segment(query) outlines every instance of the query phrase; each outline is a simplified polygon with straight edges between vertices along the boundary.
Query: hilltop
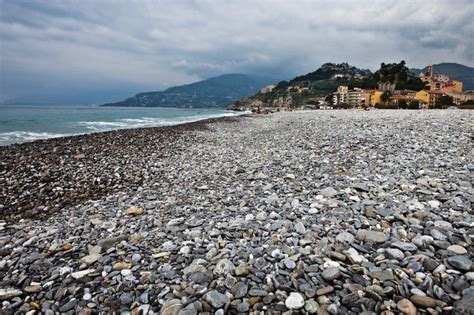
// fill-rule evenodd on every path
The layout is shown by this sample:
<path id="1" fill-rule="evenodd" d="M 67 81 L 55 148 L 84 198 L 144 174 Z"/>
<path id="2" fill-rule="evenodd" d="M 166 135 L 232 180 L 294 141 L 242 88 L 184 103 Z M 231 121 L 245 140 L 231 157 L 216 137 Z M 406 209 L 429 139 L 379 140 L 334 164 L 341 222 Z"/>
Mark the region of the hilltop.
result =
<path id="1" fill-rule="evenodd" d="M 175 107 L 198 108 L 213 108 L 220 107 L 224 108 L 231 104 L 235 101 L 242 97 L 256 93 L 263 86 L 273 81 L 267 78 L 242 74 L 224 74 L 224 75 L 193 83 L 169 88 L 163 91 L 147 92 L 138 94 L 119 102 L 105 104 L 101 106 L 148 107 Z"/>
<path id="2" fill-rule="evenodd" d="M 474 90 L 474 68 L 463 65 L 456 63 L 441 63 L 433 65 L 433 72 L 436 74 L 444 74 L 448 75 L 452 79 L 462 81 L 464 85 L 464 90 Z M 421 73 L 425 73 L 428 71 L 428 67 L 421 69 L 411 69 L 411 71 L 417 75 Z"/>
<path id="3" fill-rule="evenodd" d="M 288 82 L 283 80 L 274 86 L 270 86 L 266 89 L 252 96 L 240 99 L 232 105 L 231 109 L 254 107 L 252 106 L 285 107 L 296 107 L 308 104 L 313 104 L 333 93 L 339 86 L 343 85 L 347 86 L 351 89 L 356 87 L 367 89 L 375 89 L 381 85 L 392 85 L 397 89 L 405 89 L 418 90 L 422 89 L 424 85 L 418 77 L 406 67 L 405 62 L 401 61 L 400 63 L 382 63 L 379 70 L 374 73 L 366 69 L 361 69 L 346 63 L 337 64 L 333 63 L 325 63 L 318 69 L 310 73 L 296 77 Z"/>

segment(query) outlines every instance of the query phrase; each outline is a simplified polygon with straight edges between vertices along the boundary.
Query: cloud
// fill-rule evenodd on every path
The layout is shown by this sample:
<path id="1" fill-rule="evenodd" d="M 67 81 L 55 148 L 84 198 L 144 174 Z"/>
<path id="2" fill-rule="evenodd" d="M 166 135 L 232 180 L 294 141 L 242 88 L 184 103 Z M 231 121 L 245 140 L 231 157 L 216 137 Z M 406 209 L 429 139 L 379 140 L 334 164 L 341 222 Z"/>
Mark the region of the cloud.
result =
<path id="1" fill-rule="evenodd" d="M 218 74 L 236 72 L 269 75 L 281 78 L 309 72 L 328 61 L 339 62 L 345 61 L 360 67 L 376 69 L 381 62 L 405 60 L 411 67 L 421 67 L 429 63 L 451 61 L 473 66 L 474 5 L 468 0 L 444 1 L 348 1 L 249 1 L 156 1 L 148 0 L 136 1 L 50 0 L 12 1 L 0 0 L 0 37 L 1 43 L 0 100 L 31 97 L 38 95 L 64 95 L 64 99 L 75 97 L 83 91 L 93 95 L 89 102 L 98 102 L 99 91 L 104 90 L 102 99 L 120 99 L 123 95 L 114 91 L 138 92 L 144 90 L 158 90 L 172 85 L 191 82 Z"/>

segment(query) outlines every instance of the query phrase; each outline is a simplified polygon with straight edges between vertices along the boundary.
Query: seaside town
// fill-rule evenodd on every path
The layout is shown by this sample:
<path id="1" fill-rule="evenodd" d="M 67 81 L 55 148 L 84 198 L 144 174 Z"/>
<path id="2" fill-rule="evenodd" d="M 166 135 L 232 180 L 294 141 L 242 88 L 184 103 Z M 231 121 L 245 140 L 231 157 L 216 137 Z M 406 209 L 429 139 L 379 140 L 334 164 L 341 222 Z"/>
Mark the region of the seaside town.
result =
<path id="1" fill-rule="evenodd" d="M 236 110 L 251 110 L 258 113 L 293 110 L 298 109 L 429 109 L 461 108 L 471 109 L 474 105 L 474 90 L 464 90 L 464 83 L 460 80 L 456 80 L 443 73 L 435 73 L 432 65 L 427 66 L 427 71 L 416 76 L 402 63 L 384 64 L 378 72 L 385 73 L 386 79 L 378 82 L 373 79 L 375 75 L 366 70 L 357 69 L 346 64 L 325 64 L 312 74 L 296 78 L 289 82 L 268 85 L 262 88 L 256 95 L 238 101 L 230 107 Z M 336 90 L 328 94 L 324 94 L 325 90 L 320 90 L 321 81 Z M 364 81 L 371 81 L 369 85 L 374 85 L 374 87 L 368 88 L 357 87 L 357 85 L 364 85 Z M 330 76 L 322 76 L 318 73 L 321 69 L 323 74 L 329 74 Z M 341 81 L 346 84 L 334 85 Z M 405 84 L 408 80 L 411 84 Z M 391 71 L 395 73 L 386 74 Z M 382 79 L 379 74 L 378 79 Z M 402 85 L 398 83 L 404 81 Z M 407 88 L 399 88 L 403 86 Z"/>
<path id="2" fill-rule="evenodd" d="M 468 101 L 474 101 L 474 91 L 463 92 L 463 82 L 450 79 L 446 74 L 433 74 L 433 66 L 429 64 L 427 73 L 422 73 L 419 78 L 425 84 L 425 88 L 419 91 L 405 90 L 395 90 L 395 83 L 380 83 L 377 89 L 366 89 L 356 88 L 349 90 L 347 86 L 339 86 L 337 90 L 333 95 L 333 101 L 331 105 L 336 107 L 347 103 L 351 108 L 364 107 L 387 108 L 400 108 L 405 109 L 409 107 L 413 109 L 426 109 L 441 108 L 448 105 L 460 105 Z M 446 103 L 441 102 L 443 97 L 447 97 Z"/>

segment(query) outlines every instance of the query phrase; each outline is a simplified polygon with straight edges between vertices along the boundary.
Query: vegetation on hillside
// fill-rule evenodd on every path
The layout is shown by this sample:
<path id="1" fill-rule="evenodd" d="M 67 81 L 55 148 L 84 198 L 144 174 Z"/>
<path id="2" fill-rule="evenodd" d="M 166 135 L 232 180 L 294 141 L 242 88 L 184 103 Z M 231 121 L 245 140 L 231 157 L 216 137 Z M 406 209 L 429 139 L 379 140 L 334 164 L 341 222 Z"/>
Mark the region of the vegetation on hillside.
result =
<path id="1" fill-rule="evenodd" d="M 405 61 L 402 61 L 398 63 L 392 63 L 388 64 L 382 63 L 379 70 L 378 70 L 372 75 L 371 80 L 372 82 L 383 83 L 395 83 L 395 90 L 412 90 L 416 91 L 420 90 L 424 88 L 424 83 L 412 72 L 409 69 L 405 64 Z"/>
<path id="2" fill-rule="evenodd" d="M 410 71 L 406 66 L 404 60 L 399 63 L 382 63 L 380 69 L 373 73 L 368 70 L 360 69 L 345 63 L 338 64 L 330 63 L 325 64 L 315 71 L 295 78 L 289 81 L 285 81 L 279 82 L 271 92 L 263 93 L 260 92 L 250 97 L 244 98 L 233 104 L 234 108 L 244 108 L 257 106 L 272 107 L 296 107 L 308 104 L 315 104 L 337 90 L 338 86 L 345 85 L 350 89 L 357 88 L 372 89 L 376 89 L 380 83 L 390 83 L 395 84 L 395 89 L 406 90 L 421 90 L 424 86 L 423 82 Z"/>

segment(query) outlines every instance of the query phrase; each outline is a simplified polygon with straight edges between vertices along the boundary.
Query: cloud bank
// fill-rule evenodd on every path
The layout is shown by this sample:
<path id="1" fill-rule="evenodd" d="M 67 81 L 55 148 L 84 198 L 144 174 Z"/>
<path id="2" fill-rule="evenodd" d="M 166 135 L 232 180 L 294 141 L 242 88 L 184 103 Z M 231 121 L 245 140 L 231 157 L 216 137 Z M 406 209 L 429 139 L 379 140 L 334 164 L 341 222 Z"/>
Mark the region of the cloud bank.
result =
<path id="1" fill-rule="evenodd" d="M 158 90 L 173 85 L 187 83 L 225 73 L 247 73 L 286 78 L 312 71 L 325 62 L 348 62 L 359 67 L 376 69 L 381 62 L 394 62 L 404 59 L 410 67 L 422 67 L 430 63 L 455 62 L 473 66 L 474 5 L 471 0 L 437 1 L 400 0 L 396 1 L 354 1 L 350 0 L 330 1 L 158 1 L 100 1 L 44 0 L 12 1 L 0 0 L 0 101 L 16 99 L 61 102 L 95 103 L 117 100 L 139 91 Z"/>

